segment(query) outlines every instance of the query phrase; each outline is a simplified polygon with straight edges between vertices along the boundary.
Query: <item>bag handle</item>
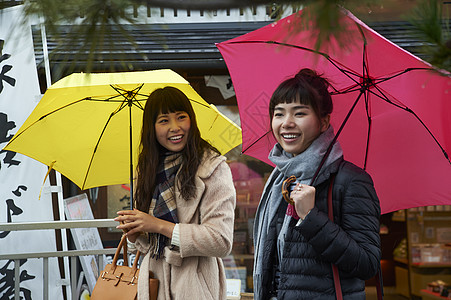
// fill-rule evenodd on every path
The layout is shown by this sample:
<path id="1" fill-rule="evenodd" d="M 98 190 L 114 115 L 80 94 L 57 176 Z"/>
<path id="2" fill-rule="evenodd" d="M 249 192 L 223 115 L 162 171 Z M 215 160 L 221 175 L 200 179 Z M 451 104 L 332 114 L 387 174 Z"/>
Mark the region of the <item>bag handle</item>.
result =
<path id="1" fill-rule="evenodd" d="M 127 248 L 126 236 L 124 233 L 121 238 L 120 242 L 117 248 L 113 259 L 112 266 L 112 272 L 114 273 L 116 269 L 117 265 L 117 261 L 118 261 L 121 249 L 121 247 L 124 251 L 124 265 L 128 267 Z M 138 261 L 140 257 L 141 253 L 137 251 L 132 268 L 130 274 L 135 274 L 138 268 Z"/>

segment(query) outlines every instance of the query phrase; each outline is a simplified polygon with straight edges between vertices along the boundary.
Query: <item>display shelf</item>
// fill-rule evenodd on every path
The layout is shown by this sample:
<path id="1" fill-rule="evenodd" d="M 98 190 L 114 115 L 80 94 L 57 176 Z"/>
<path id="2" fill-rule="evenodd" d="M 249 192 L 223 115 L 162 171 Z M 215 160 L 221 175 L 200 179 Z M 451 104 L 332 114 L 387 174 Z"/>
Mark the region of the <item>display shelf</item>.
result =
<path id="1" fill-rule="evenodd" d="M 440 294 L 438 293 L 436 293 L 423 289 L 420 291 L 422 298 L 423 296 L 423 300 L 427 300 L 440 299 L 440 300 L 445 299 L 450 299 L 447 297 L 440 296 Z"/>
<path id="2" fill-rule="evenodd" d="M 422 219 L 425 221 L 432 221 L 436 222 L 443 221 L 451 221 L 451 216 L 432 216 L 428 215 L 430 216 L 426 216 Z M 447 213 L 445 212 L 435 212 L 438 213 Z"/>
<path id="3" fill-rule="evenodd" d="M 408 260 L 407 265 L 404 267 L 408 273 L 409 291 L 410 296 L 422 297 L 424 299 L 447 299 L 433 294 L 428 291 L 422 289 L 432 282 L 439 279 L 445 282 L 451 282 L 451 251 L 447 244 L 451 242 L 451 212 L 448 207 L 443 207 L 437 208 L 431 207 L 421 208 L 405 210 L 406 220 L 407 246 Z"/>
<path id="4" fill-rule="evenodd" d="M 451 268 L 451 263 L 412 263 L 411 265 L 414 267 L 419 268 Z"/>

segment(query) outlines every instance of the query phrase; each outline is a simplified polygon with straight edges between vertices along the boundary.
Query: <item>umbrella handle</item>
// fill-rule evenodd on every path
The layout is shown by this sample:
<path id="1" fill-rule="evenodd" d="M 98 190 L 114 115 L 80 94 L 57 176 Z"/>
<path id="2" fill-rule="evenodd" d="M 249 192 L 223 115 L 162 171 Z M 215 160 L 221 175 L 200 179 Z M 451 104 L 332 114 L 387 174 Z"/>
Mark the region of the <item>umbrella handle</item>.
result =
<path id="1" fill-rule="evenodd" d="M 290 196 L 290 193 L 288 189 L 291 183 L 295 182 L 296 181 L 296 177 L 293 175 L 292 175 L 282 182 L 282 195 L 286 202 L 287 202 L 290 204 L 294 205 L 294 201 L 293 200 Z"/>

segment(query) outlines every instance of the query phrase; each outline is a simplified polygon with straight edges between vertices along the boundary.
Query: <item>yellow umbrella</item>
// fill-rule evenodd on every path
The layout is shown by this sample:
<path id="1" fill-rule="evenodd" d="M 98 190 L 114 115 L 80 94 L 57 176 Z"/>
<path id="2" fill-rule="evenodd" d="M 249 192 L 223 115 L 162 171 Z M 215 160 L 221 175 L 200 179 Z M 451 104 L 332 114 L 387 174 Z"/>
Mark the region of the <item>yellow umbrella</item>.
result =
<path id="1" fill-rule="evenodd" d="M 4 149 L 20 153 L 35 159 L 53 168 L 68 178 L 82 189 L 108 185 L 128 183 L 133 173 L 133 166 L 136 166 L 141 129 L 143 108 L 150 93 L 159 87 L 172 86 L 184 92 L 191 101 L 195 112 L 202 137 L 210 142 L 223 154 L 227 152 L 241 143 L 241 129 L 224 115 L 200 97 L 184 78 L 171 70 L 157 70 L 153 71 L 91 74 L 75 73 L 60 80 L 51 86 L 25 122 Z"/>

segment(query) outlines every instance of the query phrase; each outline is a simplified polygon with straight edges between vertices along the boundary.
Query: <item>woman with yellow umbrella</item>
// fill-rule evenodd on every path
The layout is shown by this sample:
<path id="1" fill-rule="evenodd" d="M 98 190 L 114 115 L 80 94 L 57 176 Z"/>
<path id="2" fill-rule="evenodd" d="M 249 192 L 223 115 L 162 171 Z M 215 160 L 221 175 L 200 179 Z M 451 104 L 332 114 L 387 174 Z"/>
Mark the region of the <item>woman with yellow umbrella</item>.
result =
<path id="1" fill-rule="evenodd" d="M 136 210 L 119 211 L 116 220 L 123 223 L 117 227 L 125 231 L 129 242 L 129 247 L 138 249 L 142 253 L 146 253 L 141 266 L 138 284 L 138 299 L 149 299 L 149 271 L 153 272 L 160 283 L 157 299 L 226 299 L 226 281 L 223 263 L 220 258 L 229 254 L 232 247 L 234 212 L 236 197 L 230 169 L 225 160 L 214 147 L 201 138 L 192 106 L 184 93 L 173 87 L 154 90 L 147 101 L 144 110 L 135 198 Z"/>

